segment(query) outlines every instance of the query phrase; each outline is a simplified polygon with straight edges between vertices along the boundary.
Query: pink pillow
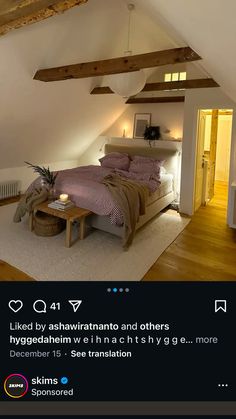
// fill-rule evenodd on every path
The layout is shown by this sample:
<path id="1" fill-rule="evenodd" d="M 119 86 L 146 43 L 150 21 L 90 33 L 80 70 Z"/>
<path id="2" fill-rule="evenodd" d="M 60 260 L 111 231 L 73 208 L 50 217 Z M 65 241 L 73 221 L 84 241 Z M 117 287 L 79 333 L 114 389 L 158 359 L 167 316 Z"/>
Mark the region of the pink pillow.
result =
<path id="1" fill-rule="evenodd" d="M 151 179 L 151 174 L 149 173 L 139 173 L 128 171 L 120 170 L 116 170 L 116 173 L 127 178 L 128 178 L 139 181 L 144 181 L 149 182 Z"/>
<path id="2" fill-rule="evenodd" d="M 112 152 L 99 159 L 99 163 L 100 162 L 102 167 L 112 168 L 117 169 L 124 170 L 128 170 L 130 165 L 130 160 L 127 154 L 120 153 L 116 152 Z"/>
<path id="3" fill-rule="evenodd" d="M 154 158 L 142 156 L 137 155 L 132 157 L 132 161 L 141 161 L 146 163 L 153 162 L 157 162 L 158 164 L 158 165 L 162 166 L 164 164 L 165 160 L 161 160 Z"/>
<path id="4" fill-rule="evenodd" d="M 131 160 L 129 171 L 131 172 L 143 174 L 150 174 L 150 178 L 152 179 L 159 180 L 160 176 L 160 169 L 163 164 L 163 161 L 162 161 L 152 158 L 141 156 L 134 156 L 132 162 Z"/>

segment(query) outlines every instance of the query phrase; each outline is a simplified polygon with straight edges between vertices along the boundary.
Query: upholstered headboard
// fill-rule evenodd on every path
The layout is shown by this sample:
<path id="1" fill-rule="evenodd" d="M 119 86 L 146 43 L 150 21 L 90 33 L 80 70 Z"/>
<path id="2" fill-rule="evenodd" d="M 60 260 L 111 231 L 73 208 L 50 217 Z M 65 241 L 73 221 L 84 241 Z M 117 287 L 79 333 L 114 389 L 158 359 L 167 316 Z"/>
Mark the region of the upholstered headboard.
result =
<path id="1" fill-rule="evenodd" d="M 161 160 L 165 160 L 164 166 L 168 173 L 173 174 L 175 178 L 177 177 L 178 163 L 178 152 L 176 149 L 153 147 L 131 146 L 123 145 L 109 144 L 105 144 L 105 154 L 108 154 L 112 152 L 116 152 L 125 153 L 131 156 L 137 155 L 155 158 Z"/>

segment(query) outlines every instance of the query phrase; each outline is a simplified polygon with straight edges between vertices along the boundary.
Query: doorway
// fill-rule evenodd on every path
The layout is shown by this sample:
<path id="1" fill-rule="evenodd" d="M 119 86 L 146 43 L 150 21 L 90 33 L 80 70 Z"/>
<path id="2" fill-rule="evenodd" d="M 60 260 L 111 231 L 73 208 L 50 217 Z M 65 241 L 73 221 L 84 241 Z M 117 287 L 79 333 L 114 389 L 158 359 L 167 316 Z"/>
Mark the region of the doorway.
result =
<path id="1" fill-rule="evenodd" d="M 194 210 L 197 211 L 201 205 L 208 205 L 214 197 L 220 186 L 226 191 L 228 191 L 229 172 L 230 162 L 230 155 L 233 117 L 233 110 L 229 109 L 201 109 L 198 113 L 198 122 L 197 145 L 196 162 L 195 181 Z M 227 201 L 227 192 L 225 194 L 225 201 Z"/>

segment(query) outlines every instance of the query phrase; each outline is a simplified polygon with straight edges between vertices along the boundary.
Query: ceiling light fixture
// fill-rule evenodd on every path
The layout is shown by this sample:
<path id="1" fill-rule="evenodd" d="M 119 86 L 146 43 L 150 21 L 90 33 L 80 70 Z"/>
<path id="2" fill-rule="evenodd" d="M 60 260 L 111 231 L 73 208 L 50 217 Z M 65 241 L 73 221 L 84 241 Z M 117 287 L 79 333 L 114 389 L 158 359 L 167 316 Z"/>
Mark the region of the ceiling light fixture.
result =
<path id="1" fill-rule="evenodd" d="M 113 75 L 109 77 L 109 84 L 112 91 L 117 94 L 125 98 L 128 98 L 137 94 L 142 90 L 146 83 L 146 76 L 144 70 L 140 70 L 132 72 L 124 73 Z M 135 8 L 134 4 L 128 4 L 129 16 L 128 30 L 127 45 L 127 49 L 124 53 L 125 56 L 132 56 L 132 50 L 130 50 L 130 43 L 131 21 L 132 13 Z"/>

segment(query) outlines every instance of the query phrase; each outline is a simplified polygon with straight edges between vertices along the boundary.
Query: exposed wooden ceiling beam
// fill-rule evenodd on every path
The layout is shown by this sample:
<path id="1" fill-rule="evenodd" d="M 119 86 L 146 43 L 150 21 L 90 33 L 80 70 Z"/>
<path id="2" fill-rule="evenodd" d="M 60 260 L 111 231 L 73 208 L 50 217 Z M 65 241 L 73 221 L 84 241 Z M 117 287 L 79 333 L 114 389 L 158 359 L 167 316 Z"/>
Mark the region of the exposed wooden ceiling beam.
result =
<path id="1" fill-rule="evenodd" d="M 185 89 L 206 88 L 219 87 L 219 86 L 213 79 L 209 78 L 205 79 L 196 79 L 181 81 L 168 82 L 148 83 L 145 85 L 142 91 L 163 91 L 168 90 Z M 107 86 L 103 87 L 95 87 L 91 92 L 91 94 L 113 94 L 114 92 Z"/>
<path id="2" fill-rule="evenodd" d="M 130 98 L 126 101 L 126 104 L 136 104 L 155 103 L 173 103 L 184 102 L 185 100 L 185 96 L 166 96 L 164 97 L 149 97 L 151 98 L 146 97 L 138 98 L 134 97 Z"/>
<path id="3" fill-rule="evenodd" d="M 98 86 L 94 88 L 93 89 L 90 93 L 91 95 L 95 95 L 110 94 L 114 94 L 114 93 L 109 86 L 102 86 L 100 87 Z"/>
<path id="4" fill-rule="evenodd" d="M 87 2 L 89 0 L 0 0 L 0 35 L 4 35 L 11 30 L 35 23 L 55 15 L 62 13 L 71 8 Z"/>
<path id="5" fill-rule="evenodd" d="M 178 48 L 130 56 L 121 57 L 112 59 L 90 62 L 64 66 L 60 67 L 38 70 L 34 77 L 34 79 L 47 82 L 64 80 L 78 78 L 83 78 L 130 72 L 136 71 L 143 68 L 150 68 L 170 64 L 174 64 L 199 60 L 202 58 L 199 55 L 189 47 L 184 47 L 182 48 Z"/>

